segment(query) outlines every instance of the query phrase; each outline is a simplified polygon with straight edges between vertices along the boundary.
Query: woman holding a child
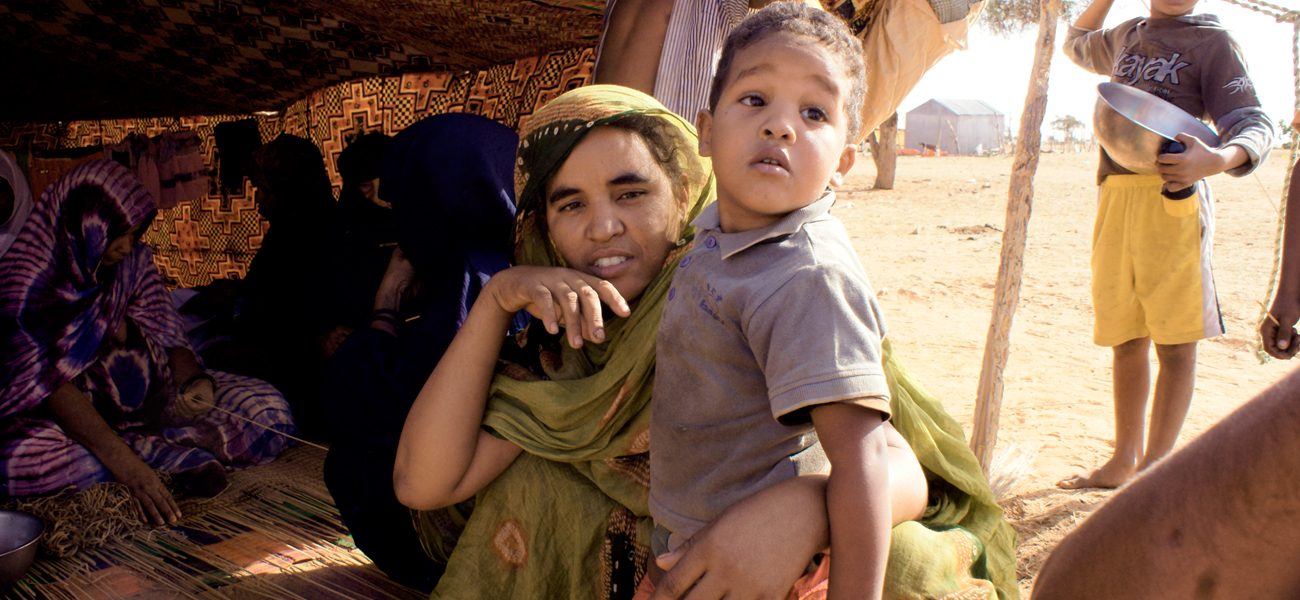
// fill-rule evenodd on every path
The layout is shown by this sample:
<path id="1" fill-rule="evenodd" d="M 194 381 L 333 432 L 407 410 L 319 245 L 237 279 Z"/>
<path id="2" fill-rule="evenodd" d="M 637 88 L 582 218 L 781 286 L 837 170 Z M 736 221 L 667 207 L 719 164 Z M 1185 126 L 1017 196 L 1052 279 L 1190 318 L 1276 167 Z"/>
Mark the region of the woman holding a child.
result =
<path id="1" fill-rule="evenodd" d="M 681 356 L 655 358 L 665 306 L 688 300 L 677 281 L 698 249 L 720 247 L 722 237 L 695 241 L 695 224 L 719 193 L 760 179 L 732 158 L 753 162 L 743 135 L 725 140 L 718 132 L 744 129 L 719 109 L 711 137 L 701 141 L 691 126 L 648 96 L 625 88 L 597 85 L 566 93 L 533 115 L 522 130 L 516 167 L 515 266 L 490 278 L 409 412 L 396 455 L 395 494 L 405 505 L 422 510 L 417 520 L 425 550 L 448 565 L 432 597 L 532 598 L 773 597 L 825 598 L 828 591 L 828 509 L 834 505 L 824 457 L 817 468 L 772 477 L 733 498 L 705 497 L 717 509 L 677 547 L 651 521 L 649 454 L 682 457 L 697 449 L 675 446 L 650 411 L 656 366 Z M 884 515 L 888 560 L 879 560 L 873 585 L 890 598 L 1016 598 L 1013 537 L 957 424 L 910 379 L 885 341 L 875 337 L 873 396 L 887 401 L 876 408 L 881 461 L 872 512 Z M 783 91 L 736 94 L 740 106 L 758 112 L 770 102 L 806 125 L 764 124 L 758 138 L 786 145 L 789 155 L 765 155 L 758 171 L 798 171 L 799 193 L 812 203 L 824 191 L 833 161 L 805 171 L 781 159 L 841 155 L 853 128 L 842 125 L 857 70 L 845 65 L 836 32 L 827 33 L 805 12 L 774 7 L 793 28 L 750 28 L 736 58 L 736 78 L 771 75 L 813 56 L 817 69 L 795 69 L 781 77 L 807 91 L 788 99 Z M 742 353 L 700 367 L 734 372 L 755 359 Z M 531 326 L 515 338 L 506 338 L 513 316 L 522 309 L 535 316 Z M 776 246 L 802 234 L 803 225 L 749 244 Z M 799 432 L 799 450 L 817 451 L 816 438 Z M 844 574 L 863 568 L 836 549 Z M 692 403 L 691 389 L 656 402 Z M 807 458 L 781 455 L 770 473 Z M 808 98 L 825 93 L 833 105 L 809 105 Z M 696 149 L 715 155 L 718 175 Z M 803 78 L 825 71 L 824 81 Z"/>
<path id="2" fill-rule="evenodd" d="M 427 551 L 448 565 L 433 597 L 532 598 L 630 598 L 653 564 L 649 546 L 653 528 L 647 504 L 650 406 L 659 320 L 678 262 L 694 238 L 690 223 L 715 196 L 711 168 L 697 156 L 695 129 L 646 95 L 623 88 L 595 85 L 565 94 L 533 115 L 522 132 L 516 172 L 518 206 L 515 265 L 491 278 L 412 408 L 401 437 L 394 480 L 399 500 L 419 510 L 417 524 Z M 925 468 L 929 500 L 921 519 L 894 527 L 886 593 L 937 597 L 964 590 L 976 597 L 1016 597 L 1012 530 L 1005 523 L 956 422 L 911 380 L 884 342 L 883 346 L 893 425 L 913 447 L 906 459 Z M 770 595 L 772 590 L 791 589 L 828 542 L 824 474 L 793 478 L 738 502 L 661 563 L 679 565 L 661 580 L 660 594 L 675 595 L 694 585 L 696 594 Z M 534 314 L 533 326 L 513 338 L 505 338 L 514 313 L 523 308 Z M 799 590 L 812 592 L 819 582 L 804 579 Z"/>

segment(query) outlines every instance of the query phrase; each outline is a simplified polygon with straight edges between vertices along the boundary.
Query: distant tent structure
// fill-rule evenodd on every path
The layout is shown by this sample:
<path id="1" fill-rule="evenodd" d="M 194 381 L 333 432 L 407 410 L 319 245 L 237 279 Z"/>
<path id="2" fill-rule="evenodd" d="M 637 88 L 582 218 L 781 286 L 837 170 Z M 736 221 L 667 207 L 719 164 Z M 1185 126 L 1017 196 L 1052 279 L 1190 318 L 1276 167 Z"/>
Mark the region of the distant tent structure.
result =
<path id="1" fill-rule="evenodd" d="M 1004 139 L 1005 125 L 1005 115 L 984 101 L 969 99 L 932 99 L 906 113 L 905 135 L 905 148 L 915 150 L 936 148 L 943 154 L 974 155 L 986 150 L 1001 148 Z"/>

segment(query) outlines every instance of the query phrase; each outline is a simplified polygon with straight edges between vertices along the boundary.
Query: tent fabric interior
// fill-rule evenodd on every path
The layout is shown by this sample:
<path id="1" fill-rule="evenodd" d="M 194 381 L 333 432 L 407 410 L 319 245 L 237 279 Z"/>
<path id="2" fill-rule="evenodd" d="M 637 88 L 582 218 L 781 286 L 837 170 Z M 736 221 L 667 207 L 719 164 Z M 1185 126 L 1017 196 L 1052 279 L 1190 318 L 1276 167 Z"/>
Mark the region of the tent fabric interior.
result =
<path id="1" fill-rule="evenodd" d="M 198 131 L 205 163 L 214 175 L 218 166 L 213 128 L 222 122 L 256 118 L 264 143 L 285 132 L 312 140 L 321 149 L 335 189 L 342 183 L 334 167 L 337 156 L 354 136 L 376 131 L 392 135 L 426 116 L 447 112 L 472 112 L 517 128 L 535 110 L 563 92 L 589 83 L 601 16 L 600 4 L 560 0 L 547 4 L 523 1 L 424 3 L 346 0 L 304 3 L 245 0 L 104 2 L 69 0 L 61 2 L 13 2 L 0 6 L 0 47 L 28 60 L 9 61 L 0 69 L 26 93 L 5 95 L 0 116 L 0 148 L 34 153 L 117 144 L 133 133 L 150 137 L 165 132 Z M 256 211 L 250 184 L 235 193 L 222 193 L 214 176 L 207 195 L 162 211 L 143 239 L 153 247 L 162 276 L 171 287 L 196 287 L 220 278 L 243 278 L 269 225 Z M 71 69 L 91 66 L 100 76 L 63 77 Z M 153 99 L 140 102 L 135 94 L 144 88 Z M 172 45 L 158 48 L 160 38 Z"/>
<path id="2" fill-rule="evenodd" d="M 603 0 L 469 0 L 418 2 L 399 0 L 9 0 L 0 5 L 0 50 L 6 57 L 0 73 L 9 90 L 21 90 L 22 94 L 5 94 L 0 111 L 3 120 L 32 122 L 248 113 L 279 110 L 311 92 L 351 79 L 421 72 L 464 73 L 569 48 L 595 46 L 601 31 Z"/>

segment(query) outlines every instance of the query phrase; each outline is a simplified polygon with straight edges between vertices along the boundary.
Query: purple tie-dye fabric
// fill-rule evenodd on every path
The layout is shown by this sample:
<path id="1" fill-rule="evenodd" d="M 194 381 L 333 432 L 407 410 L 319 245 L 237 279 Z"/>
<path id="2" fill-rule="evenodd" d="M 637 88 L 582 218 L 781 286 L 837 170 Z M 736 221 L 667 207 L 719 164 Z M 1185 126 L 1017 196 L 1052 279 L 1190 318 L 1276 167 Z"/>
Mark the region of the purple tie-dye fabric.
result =
<path id="1" fill-rule="evenodd" d="M 104 282 L 96 280 L 96 268 L 112 240 L 155 213 L 155 204 L 127 167 L 108 160 L 81 164 L 49 187 L 42 195 L 10 251 L 0 258 L 0 344 L 6 349 L 0 367 L 0 418 L 34 408 L 59 386 L 86 370 L 98 357 L 105 338 L 119 327 L 129 311 L 146 335 L 169 347 L 187 347 L 178 323 L 164 317 L 160 320 L 155 298 L 139 298 L 133 307 L 129 300 L 152 269 L 156 273 L 148 248 L 141 244 L 114 269 L 106 270 L 114 276 Z M 82 186 L 98 187 L 105 193 L 85 211 L 64 215 L 63 206 L 72 192 Z"/>
<path id="2" fill-rule="evenodd" d="M 49 394 L 69 381 L 88 394 L 96 408 L 148 465 L 173 473 L 195 470 L 213 462 L 228 466 L 246 466 L 269 461 L 292 441 L 275 432 L 296 433 L 289 407 L 276 388 L 258 380 L 217 372 L 217 406 L 263 426 L 255 426 L 217 410 L 191 422 L 176 422 L 167 408 L 176 391 L 170 387 L 169 348 L 190 348 L 179 317 L 160 278 L 149 247 L 136 242 L 131 253 L 115 266 L 99 266 L 111 241 L 153 216 L 156 204 L 128 169 L 112 161 L 80 164 L 45 191 L 11 249 L 0 260 L 0 458 L 0 495 L 23 496 L 44 493 L 72 485 L 79 488 L 113 478 L 100 462 L 39 409 Z M 123 343 L 107 343 L 127 319 L 137 333 Z"/>

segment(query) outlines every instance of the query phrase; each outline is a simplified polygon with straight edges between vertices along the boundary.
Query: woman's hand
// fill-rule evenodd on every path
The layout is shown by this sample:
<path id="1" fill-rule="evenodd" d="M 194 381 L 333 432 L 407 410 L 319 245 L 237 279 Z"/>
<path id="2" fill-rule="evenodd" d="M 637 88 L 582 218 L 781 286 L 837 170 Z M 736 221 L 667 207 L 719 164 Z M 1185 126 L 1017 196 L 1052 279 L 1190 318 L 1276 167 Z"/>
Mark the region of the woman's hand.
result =
<path id="1" fill-rule="evenodd" d="M 346 325 L 337 325 L 331 330 L 318 336 L 317 347 L 325 359 L 330 358 L 347 339 L 354 330 Z"/>
<path id="2" fill-rule="evenodd" d="M 501 272 L 493 277 L 486 288 L 501 309 L 507 313 L 525 310 L 542 321 L 547 331 L 553 334 L 559 333 L 560 327 L 567 327 L 570 346 L 580 348 L 585 340 L 602 344 L 605 340 L 601 303 L 607 304 L 618 316 L 627 317 L 631 312 L 626 302 L 610 282 L 572 269 L 553 267 L 518 266 Z"/>
<path id="3" fill-rule="evenodd" d="M 829 548 L 829 530 L 825 503 L 826 476 L 802 476 L 789 479 L 746 498 L 730 507 L 676 550 L 661 556 L 656 561 L 659 567 L 668 571 L 658 583 L 651 600 L 683 599 L 690 592 L 690 600 L 745 599 L 782 599 L 802 575 L 815 554 Z"/>
<path id="4" fill-rule="evenodd" d="M 142 521 L 158 525 L 173 523 L 181 517 L 181 512 L 171 493 L 162 482 L 155 471 L 133 454 L 134 461 L 130 461 L 113 474 L 117 480 L 129 488 L 141 517 Z"/>
<path id="5" fill-rule="evenodd" d="M 194 381 L 187 387 L 181 390 L 173 404 L 172 409 L 175 416 L 187 421 L 195 419 L 208 413 L 214 406 L 216 397 L 214 384 L 209 379 L 199 379 Z"/>
<path id="6" fill-rule="evenodd" d="M 117 481 L 127 485 L 136 501 L 143 520 L 159 525 L 180 519 L 181 513 L 170 493 L 160 480 L 154 470 L 145 463 L 108 424 L 95 409 L 89 397 L 70 383 L 64 383 L 46 399 L 53 418 L 73 440 L 85 446 L 113 475 Z"/>

